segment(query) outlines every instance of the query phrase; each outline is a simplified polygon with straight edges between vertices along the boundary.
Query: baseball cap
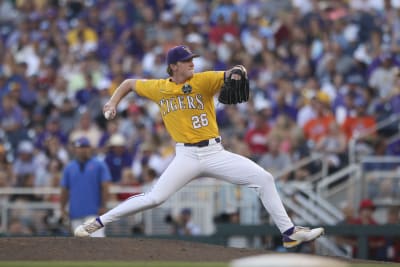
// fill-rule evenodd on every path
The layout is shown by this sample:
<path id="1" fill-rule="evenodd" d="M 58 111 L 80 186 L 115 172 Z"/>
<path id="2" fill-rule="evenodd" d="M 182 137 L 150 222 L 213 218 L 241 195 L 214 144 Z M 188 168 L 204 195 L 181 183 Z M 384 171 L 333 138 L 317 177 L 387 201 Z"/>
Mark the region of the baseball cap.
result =
<path id="1" fill-rule="evenodd" d="M 123 135 L 119 134 L 114 134 L 110 137 L 109 144 L 111 146 L 124 146 L 125 144 L 125 139 Z"/>
<path id="2" fill-rule="evenodd" d="M 316 99 L 323 103 L 328 104 L 330 103 L 330 98 L 328 94 L 322 91 L 318 91 L 315 96 Z"/>
<path id="3" fill-rule="evenodd" d="M 174 64 L 180 61 L 184 61 L 197 57 L 199 57 L 199 55 L 192 53 L 192 52 L 188 47 L 181 45 L 182 46 L 177 46 L 170 49 L 167 54 L 167 65 L 172 64 Z"/>
<path id="4" fill-rule="evenodd" d="M 77 139 L 74 142 L 74 146 L 77 147 L 89 147 L 91 146 L 90 143 L 89 139 L 86 137 L 81 137 Z"/>
<path id="5" fill-rule="evenodd" d="M 27 141 L 29 140 L 25 140 L 21 142 L 20 142 L 18 146 L 18 152 L 21 153 L 25 153 L 29 154 L 33 153 L 34 149 L 34 147 L 32 143 L 33 142 Z"/>

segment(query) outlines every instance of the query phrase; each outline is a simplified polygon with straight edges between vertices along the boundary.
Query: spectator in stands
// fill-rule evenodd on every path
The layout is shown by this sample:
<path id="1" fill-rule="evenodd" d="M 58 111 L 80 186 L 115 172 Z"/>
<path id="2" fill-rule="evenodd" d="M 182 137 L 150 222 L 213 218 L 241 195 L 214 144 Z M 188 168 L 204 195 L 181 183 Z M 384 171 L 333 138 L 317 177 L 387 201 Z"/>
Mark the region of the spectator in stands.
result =
<path id="1" fill-rule="evenodd" d="M 42 151 L 47 160 L 54 159 L 60 160 L 63 164 L 65 164 L 69 161 L 70 157 L 69 153 L 65 144 L 61 143 L 57 137 L 53 137 L 51 136 L 45 140 L 44 147 Z"/>
<path id="2" fill-rule="evenodd" d="M 99 57 L 101 61 L 106 62 L 110 59 L 112 51 L 115 49 L 116 45 L 115 43 L 116 35 L 112 27 L 107 25 L 104 29 L 104 31 L 102 35 L 100 35 L 99 45 L 98 45 L 96 53 L 98 57 Z"/>
<path id="3" fill-rule="evenodd" d="M 301 130 L 301 129 L 297 127 L 294 120 L 287 115 L 285 114 L 282 114 L 278 115 L 274 124 L 269 133 L 270 136 L 280 136 L 281 140 L 280 147 L 279 146 L 280 151 L 286 153 L 290 153 L 292 149 L 293 143 L 293 132 L 296 131 Z"/>
<path id="4" fill-rule="evenodd" d="M 92 146 L 96 147 L 99 143 L 99 142 L 101 135 L 101 130 L 93 120 L 89 111 L 84 109 L 80 115 L 80 117 L 78 123 L 75 127 L 70 133 L 69 138 L 70 141 L 73 141 L 81 137 L 85 137 L 88 138 Z"/>
<path id="5" fill-rule="evenodd" d="M 341 85 L 332 104 L 332 109 L 334 113 L 337 122 L 342 125 L 347 116 L 354 116 L 355 112 L 355 100 L 363 95 L 360 92 L 364 89 L 360 85 L 358 81 L 351 78 L 347 78 L 341 83 Z"/>
<path id="6" fill-rule="evenodd" d="M 269 152 L 263 154 L 257 163 L 262 167 L 270 172 L 275 176 L 290 166 L 292 162 L 290 156 L 285 152 L 280 149 L 282 138 L 278 135 L 269 136 L 268 144 L 269 148 Z M 285 175 L 279 177 L 281 181 L 287 181 L 289 176 Z"/>
<path id="7" fill-rule="evenodd" d="M 119 132 L 126 136 L 130 138 L 127 141 L 128 144 L 133 144 L 134 142 L 139 136 L 140 127 L 144 125 L 147 129 L 151 128 L 149 126 L 149 122 L 145 115 L 141 107 L 135 104 L 130 104 L 126 110 L 127 116 L 125 119 L 122 119 L 120 124 L 119 125 Z"/>
<path id="8" fill-rule="evenodd" d="M 79 118 L 78 110 L 76 106 L 77 104 L 72 100 L 68 98 L 65 98 L 62 103 L 60 108 L 58 109 L 59 113 L 59 121 L 61 130 L 65 133 L 70 134 L 71 132 L 74 128 Z"/>
<path id="9" fill-rule="evenodd" d="M 14 52 L 14 58 L 16 61 L 13 67 L 13 71 L 12 75 L 8 78 L 8 85 L 10 86 L 10 90 L 13 94 L 20 105 L 25 108 L 30 109 L 32 108 L 36 100 L 37 96 L 34 90 L 36 88 L 29 88 L 28 78 L 31 74 L 28 73 L 28 65 L 26 61 L 24 61 L 28 59 L 22 57 L 29 55 L 24 55 L 24 53 L 18 53 L 17 51 L 17 56 Z M 28 34 L 23 34 L 25 40 L 28 36 Z M 32 46 L 32 43 L 28 44 Z M 29 42 L 28 40 L 25 41 Z"/>
<path id="10" fill-rule="evenodd" d="M 302 97 L 299 100 L 299 108 L 296 121 L 298 126 L 302 128 L 309 120 L 314 119 L 317 115 L 317 99 L 315 96 L 318 90 L 319 86 L 318 81 L 314 78 L 309 78 L 306 82 L 301 88 Z"/>
<path id="11" fill-rule="evenodd" d="M 354 116 L 348 115 L 343 123 L 342 128 L 348 140 L 355 137 L 364 137 L 364 135 L 367 135 L 367 138 L 376 136 L 375 127 L 376 129 L 376 120 L 373 115 L 368 115 L 366 112 L 366 104 L 365 100 L 361 97 L 354 99 L 355 110 L 356 112 Z"/>
<path id="12" fill-rule="evenodd" d="M 24 116 L 22 108 L 19 106 L 14 97 L 9 94 L 3 96 L 1 103 L 0 110 L 0 128 L 4 131 L 8 141 L 9 141 L 14 149 L 16 149 L 20 141 L 27 138 L 27 129 L 23 128 L 24 122 Z"/>
<path id="13" fill-rule="evenodd" d="M 118 120 L 107 120 L 106 123 L 105 128 L 100 139 L 98 146 L 103 154 L 104 153 L 106 152 L 108 148 L 108 144 L 110 140 L 111 136 L 112 136 L 115 134 L 119 134 L 118 127 L 120 121 Z M 128 145 L 128 143 L 124 143 L 127 145 Z"/>
<path id="14" fill-rule="evenodd" d="M 330 108 L 330 101 L 329 96 L 325 93 L 319 90 L 314 97 L 316 101 L 315 104 L 316 113 L 316 117 L 307 121 L 304 126 L 305 137 L 314 144 L 318 142 L 321 137 L 325 136 L 328 132 L 329 126 L 331 122 L 335 120 L 335 119 Z"/>
<path id="15" fill-rule="evenodd" d="M 282 77 L 277 81 L 278 87 L 278 91 L 275 97 L 275 103 L 272 107 L 272 117 L 274 121 L 280 116 L 284 116 L 288 117 L 291 121 L 296 121 L 297 117 L 297 102 L 300 97 L 298 93 L 295 89 L 294 86 L 289 79 L 289 77 Z"/>
<path id="16" fill-rule="evenodd" d="M 262 111 L 257 111 L 253 116 L 252 123 L 249 128 L 246 132 L 244 139 L 246 143 L 249 147 L 252 154 L 253 159 L 258 160 L 264 153 L 268 152 L 268 135 L 270 131 L 270 128 L 268 124 L 267 119 Z"/>
<path id="17" fill-rule="evenodd" d="M 82 17 L 76 18 L 75 24 L 76 26 L 68 32 L 66 37 L 69 44 L 71 53 L 80 56 L 78 57 L 83 57 L 87 55 L 92 52 L 96 51 L 98 43 L 98 36 L 96 32 L 92 28 L 88 26 L 86 20 Z"/>
<path id="18" fill-rule="evenodd" d="M 75 98 L 79 106 L 86 106 L 91 100 L 92 102 L 94 98 L 99 98 L 99 92 L 97 88 L 94 83 L 94 79 L 90 73 L 86 73 L 84 76 L 85 82 L 83 87 L 78 89 L 75 94 Z"/>
<path id="19" fill-rule="evenodd" d="M 60 206 L 63 218 L 70 218 L 71 229 L 73 229 L 86 220 L 91 217 L 95 217 L 99 214 L 105 211 L 107 202 L 109 197 L 108 186 L 111 180 L 110 172 L 106 164 L 98 159 L 93 155 L 91 143 L 87 137 L 81 137 L 73 141 L 74 150 L 76 158 L 71 161 L 64 169 L 62 179 L 60 184 L 62 188 Z M 105 231 L 103 230 L 98 233 L 94 234 L 93 237 L 105 237 Z"/>
<path id="20" fill-rule="evenodd" d="M 398 66 L 396 66 L 395 61 L 395 57 L 389 52 L 385 52 L 380 55 L 378 65 L 372 72 L 368 82 L 371 87 L 376 89 L 377 94 L 383 101 L 387 101 L 390 96 L 390 92 L 395 84 L 395 80 L 397 75 L 397 70 Z"/>
<path id="21" fill-rule="evenodd" d="M 343 131 L 346 135 L 348 141 L 352 138 L 356 138 L 357 142 L 355 147 L 357 155 L 373 154 L 373 145 L 376 140 L 377 136 L 376 127 L 376 120 L 374 116 L 366 114 L 366 103 L 363 98 L 356 98 L 354 101 L 356 113 L 354 116 L 350 115 L 346 117 L 341 127 Z"/>
<path id="22" fill-rule="evenodd" d="M 347 151 L 347 147 L 346 136 L 341 130 L 340 126 L 334 121 L 332 121 L 329 126 L 328 133 L 322 137 L 320 139 L 316 144 L 314 148 L 314 151 L 321 153 L 328 165 L 328 173 L 331 173 L 335 171 L 340 169 L 345 163 L 345 156 Z"/>
<path id="23" fill-rule="evenodd" d="M 55 79 L 54 85 L 49 88 L 48 93 L 49 99 L 51 99 L 52 104 L 56 106 L 57 108 L 61 108 L 63 104 L 66 99 L 72 99 L 73 97 L 68 90 L 67 86 L 68 86 L 67 80 L 63 77 L 61 76 L 57 76 L 56 81 Z"/>
<path id="24" fill-rule="evenodd" d="M 239 37 L 239 25 L 236 25 L 226 21 L 224 17 L 225 16 L 219 15 L 216 19 L 216 23 L 209 28 L 209 37 L 208 37 L 211 44 L 216 45 L 220 44 L 223 40 L 226 35 L 224 34 L 229 34 L 233 37 Z"/>
<path id="25" fill-rule="evenodd" d="M 105 161 L 110 171 L 113 183 L 117 183 L 120 182 L 122 175 L 122 170 L 125 168 L 131 167 L 133 161 L 132 156 L 130 152 L 126 146 L 126 140 L 122 134 L 116 133 L 111 136 L 108 145 L 108 149 L 105 155 Z"/>
<path id="26" fill-rule="evenodd" d="M 33 187 L 36 176 L 41 170 L 40 169 L 42 166 L 39 165 L 35 153 L 35 149 L 31 141 L 25 140 L 20 143 L 19 144 L 17 153 L 17 157 L 13 165 L 13 172 L 14 176 L 13 185 L 17 187 Z"/>
<path id="27" fill-rule="evenodd" d="M 171 221 L 173 228 L 172 233 L 175 234 L 182 236 L 187 236 L 200 235 L 201 233 L 201 228 L 193 221 L 192 214 L 192 210 L 189 208 L 183 208 L 180 212 L 180 213 L 176 218 L 172 218 L 172 223 Z"/>
<path id="28" fill-rule="evenodd" d="M 57 186 L 59 185 L 62 174 L 62 172 L 64 165 L 62 161 L 55 157 L 56 158 L 50 158 L 47 164 L 45 169 L 37 176 L 34 182 L 34 186 L 37 187 L 52 187 Z"/>
<path id="29" fill-rule="evenodd" d="M 152 169 L 156 171 L 157 177 L 163 172 L 170 162 L 170 158 L 163 158 L 159 151 L 160 150 L 156 147 L 152 143 L 146 142 L 140 145 L 139 151 L 134 160 L 132 167 L 135 175 L 141 179 L 143 179 L 143 176 L 147 169 Z"/>
<path id="30" fill-rule="evenodd" d="M 35 141 L 35 146 L 39 149 L 44 150 L 45 148 L 45 143 L 48 139 L 52 138 L 56 138 L 60 144 L 65 145 L 68 143 L 68 138 L 66 133 L 62 131 L 60 123 L 60 118 L 56 115 L 50 115 L 47 120 L 44 131 L 38 134 Z"/>

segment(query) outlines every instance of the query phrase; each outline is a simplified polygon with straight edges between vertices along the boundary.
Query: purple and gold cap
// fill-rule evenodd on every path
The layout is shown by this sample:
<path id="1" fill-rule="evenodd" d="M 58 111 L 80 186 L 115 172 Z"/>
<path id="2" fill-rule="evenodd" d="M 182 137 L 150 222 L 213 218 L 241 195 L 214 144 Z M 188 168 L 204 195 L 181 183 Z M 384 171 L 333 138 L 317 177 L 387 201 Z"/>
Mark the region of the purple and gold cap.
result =
<path id="1" fill-rule="evenodd" d="M 177 46 L 170 49 L 167 54 L 167 65 L 172 64 L 174 64 L 180 61 L 186 61 L 193 58 L 198 57 L 200 56 L 198 55 L 193 53 L 188 47 L 181 45 L 182 46 Z"/>

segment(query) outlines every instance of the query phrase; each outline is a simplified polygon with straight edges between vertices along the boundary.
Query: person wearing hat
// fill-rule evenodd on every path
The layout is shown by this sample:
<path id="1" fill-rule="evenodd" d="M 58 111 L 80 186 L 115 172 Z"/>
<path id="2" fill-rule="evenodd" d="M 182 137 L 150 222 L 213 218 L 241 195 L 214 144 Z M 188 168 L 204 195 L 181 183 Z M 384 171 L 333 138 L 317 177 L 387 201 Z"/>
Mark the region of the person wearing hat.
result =
<path id="1" fill-rule="evenodd" d="M 75 158 L 69 162 L 63 171 L 61 182 L 61 198 L 60 203 L 63 219 L 70 219 L 71 229 L 73 229 L 85 221 L 91 218 L 95 218 L 100 214 L 105 211 L 106 204 L 108 200 L 108 186 L 111 180 L 111 176 L 108 166 L 92 154 L 92 147 L 88 138 L 81 137 L 73 141 L 73 147 Z M 105 233 L 104 228 L 92 235 L 94 237 L 104 237 Z"/>
<path id="2" fill-rule="evenodd" d="M 35 152 L 35 148 L 33 144 L 30 140 L 23 140 L 18 144 L 17 155 L 16 159 L 13 163 L 13 168 L 12 172 L 14 176 L 13 179 L 13 186 L 18 187 L 34 187 L 35 181 L 43 167 L 39 162 L 37 156 Z M 10 200 L 23 199 L 33 201 L 41 199 L 39 196 L 33 195 L 13 195 Z"/>
<path id="3" fill-rule="evenodd" d="M 314 103 L 315 113 L 316 116 L 305 123 L 303 129 L 304 129 L 304 133 L 307 139 L 315 143 L 316 143 L 324 136 L 326 136 L 329 130 L 329 126 L 335 119 L 335 118 L 330 107 L 330 98 L 326 93 L 322 91 L 318 91 L 313 95 L 311 99 Z"/>
<path id="4" fill-rule="evenodd" d="M 105 155 L 105 161 L 110 170 L 112 178 L 112 182 L 115 183 L 120 182 L 122 176 L 122 172 L 124 168 L 130 168 L 132 164 L 133 160 L 132 156 L 129 152 L 126 146 L 126 141 L 124 136 L 118 133 L 114 133 L 110 138 L 108 143 L 108 147 L 107 151 Z"/>
<path id="5" fill-rule="evenodd" d="M 243 156 L 226 151 L 222 145 L 216 118 L 216 113 L 214 103 L 214 96 L 219 93 L 218 99 L 222 103 L 240 103 L 248 98 L 238 99 L 229 93 L 237 95 L 246 93 L 247 85 L 241 86 L 230 86 L 234 84 L 240 85 L 247 81 L 247 72 L 244 66 L 238 65 L 226 71 L 207 71 L 196 73 L 193 58 L 200 57 L 185 46 L 180 45 L 170 49 L 167 54 L 167 72 L 170 77 L 163 79 L 126 79 L 117 88 L 108 102 L 104 105 L 103 110 L 106 119 L 112 119 L 116 116 L 117 106 L 128 93 L 133 92 L 158 104 L 163 121 L 168 132 L 176 143 L 175 149 L 176 155 L 149 192 L 128 199 L 94 220 L 89 220 L 75 229 L 75 235 L 83 238 L 100 229 L 105 225 L 126 216 L 158 206 L 165 201 L 173 194 L 193 179 L 204 176 L 212 177 L 235 184 L 251 186 L 257 190 L 264 206 L 282 234 L 284 246 L 290 248 L 315 239 L 323 234 L 324 228 L 312 229 L 294 226 L 285 209 L 276 188 L 273 176 L 268 172 L 251 160 Z M 239 101 L 226 101 L 227 94 Z"/>

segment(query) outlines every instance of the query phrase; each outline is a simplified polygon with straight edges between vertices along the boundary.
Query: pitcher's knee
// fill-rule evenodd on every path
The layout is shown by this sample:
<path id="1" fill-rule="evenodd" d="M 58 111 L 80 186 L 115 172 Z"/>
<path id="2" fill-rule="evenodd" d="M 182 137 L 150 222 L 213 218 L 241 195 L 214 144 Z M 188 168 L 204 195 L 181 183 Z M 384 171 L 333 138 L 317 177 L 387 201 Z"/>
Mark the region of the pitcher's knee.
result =
<path id="1" fill-rule="evenodd" d="M 250 181 L 249 186 L 253 188 L 261 188 L 274 186 L 274 178 L 269 172 L 262 170 L 258 173 L 258 174 L 251 177 Z"/>

